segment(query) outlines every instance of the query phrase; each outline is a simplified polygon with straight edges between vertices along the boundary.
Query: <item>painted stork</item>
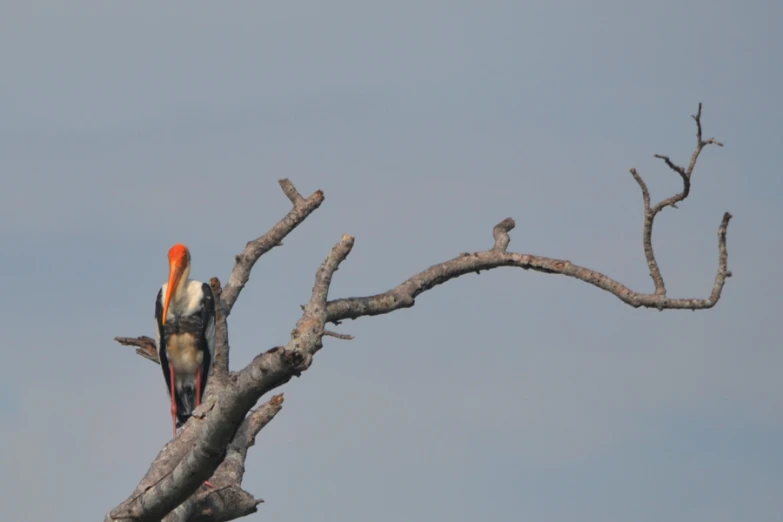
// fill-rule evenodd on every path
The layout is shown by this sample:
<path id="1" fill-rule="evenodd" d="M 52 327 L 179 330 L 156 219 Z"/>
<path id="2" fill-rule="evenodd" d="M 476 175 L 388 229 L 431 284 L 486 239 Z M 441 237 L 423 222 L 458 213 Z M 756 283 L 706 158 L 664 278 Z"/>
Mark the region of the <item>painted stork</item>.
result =
<path id="1" fill-rule="evenodd" d="M 215 333 L 215 305 L 210 285 L 189 278 L 190 268 L 190 252 L 184 244 L 175 244 L 168 252 L 170 270 L 168 282 L 163 284 L 157 295 L 155 312 L 156 342 L 161 366 L 171 400 L 171 409 L 174 437 L 178 429 L 187 421 L 196 407 L 200 405 L 214 357 Z"/>

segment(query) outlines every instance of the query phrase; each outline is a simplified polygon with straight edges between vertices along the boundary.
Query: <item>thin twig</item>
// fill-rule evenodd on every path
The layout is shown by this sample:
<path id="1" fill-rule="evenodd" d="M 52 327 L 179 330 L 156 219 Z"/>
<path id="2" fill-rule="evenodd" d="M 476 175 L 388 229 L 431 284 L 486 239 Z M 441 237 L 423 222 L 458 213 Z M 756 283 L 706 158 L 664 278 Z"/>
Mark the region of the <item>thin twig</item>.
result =
<path id="1" fill-rule="evenodd" d="M 329 330 L 324 330 L 324 331 L 323 335 L 333 337 L 338 339 L 347 340 L 354 340 L 354 335 L 340 333 Z"/>

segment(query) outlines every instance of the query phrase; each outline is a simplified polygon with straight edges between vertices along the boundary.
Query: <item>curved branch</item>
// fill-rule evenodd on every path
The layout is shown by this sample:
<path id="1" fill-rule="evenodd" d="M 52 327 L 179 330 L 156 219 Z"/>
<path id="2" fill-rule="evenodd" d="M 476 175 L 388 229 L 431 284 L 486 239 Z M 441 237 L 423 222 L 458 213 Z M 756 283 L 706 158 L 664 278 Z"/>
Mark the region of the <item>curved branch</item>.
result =
<path id="1" fill-rule="evenodd" d="M 638 293 L 619 282 L 599 272 L 574 264 L 569 261 L 526 254 L 488 251 L 465 254 L 445 262 L 434 265 L 410 278 L 398 286 L 381 294 L 364 297 L 344 298 L 330 301 L 327 306 L 328 322 L 337 323 L 342 320 L 389 313 L 398 309 L 412 307 L 415 303 L 415 298 L 422 293 L 459 276 L 500 267 L 511 266 L 552 274 L 559 274 L 575 278 L 593 285 L 614 295 L 624 302 L 636 308 L 641 307 L 663 309 L 687 309 L 696 310 L 712 308 L 718 301 L 726 278 L 731 276 L 727 269 L 726 230 L 732 215 L 725 213 L 719 231 L 719 266 L 713 290 L 709 298 L 688 298 L 672 299 L 662 295 Z"/>
<path id="2" fill-rule="evenodd" d="M 388 313 L 398 309 L 412 307 L 418 295 L 438 285 L 462 275 L 505 266 L 514 266 L 546 273 L 566 275 L 593 285 L 612 294 L 630 306 L 663 309 L 685 309 L 698 310 L 711 308 L 718 302 L 726 278 L 732 275 L 727 269 L 726 230 L 732 214 L 725 213 L 719 228 L 719 256 L 718 269 L 712 292 L 708 298 L 688 298 L 672 299 L 667 297 L 663 280 L 656 262 L 651 240 L 654 217 L 663 209 L 685 199 L 689 194 L 691 177 L 698 158 L 703 148 L 708 144 L 723 145 L 714 139 L 702 140 L 701 114 L 702 106 L 700 102 L 697 114 L 693 116 L 698 128 L 697 145 L 687 169 L 674 165 L 668 157 L 657 155 L 683 177 L 683 191 L 651 207 L 649 190 L 635 168 L 630 171 L 642 190 L 645 215 L 643 238 L 644 250 L 650 272 L 655 284 L 655 291 L 651 294 L 635 292 L 619 282 L 597 271 L 576 265 L 569 261 L 532 255 L 505 252 L 510 241 L 508 232 L 514 228 L 514 220 L 508 217 L 493 228 L 494 245 L 491 250 L 462 255 L 449 261 L 435 265 L 415 275 L 398 286 L 381 294 L 333 300 L 327 304 L 328 322 L 338 323 L 342 320 Z"/>

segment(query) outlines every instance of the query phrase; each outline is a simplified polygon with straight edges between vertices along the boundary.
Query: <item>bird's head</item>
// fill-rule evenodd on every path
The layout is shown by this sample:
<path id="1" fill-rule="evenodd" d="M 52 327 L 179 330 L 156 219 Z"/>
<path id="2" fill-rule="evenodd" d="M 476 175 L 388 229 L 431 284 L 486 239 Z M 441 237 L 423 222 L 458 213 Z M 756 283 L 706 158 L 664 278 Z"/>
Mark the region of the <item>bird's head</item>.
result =
<path id="1" fill-rule="evenodd" d="M 183 244 L 176 244 L 169 250 L 168 255 L 170 270 L 166 294 L 164 299 L 163 306 L 162 324 L 165 325 L 169 306 L 172 297 L 183 280 L 187 279 L 190 268 L 190 253 L 187 247 Z"/>

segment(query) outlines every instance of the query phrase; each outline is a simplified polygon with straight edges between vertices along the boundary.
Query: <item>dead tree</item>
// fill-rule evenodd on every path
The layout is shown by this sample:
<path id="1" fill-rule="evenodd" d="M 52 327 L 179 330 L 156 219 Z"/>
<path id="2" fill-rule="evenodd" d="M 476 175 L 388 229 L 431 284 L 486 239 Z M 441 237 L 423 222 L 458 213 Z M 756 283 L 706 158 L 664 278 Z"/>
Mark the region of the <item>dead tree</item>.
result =
<path id="1" fill-rule="evenodd" d="M 697 143 L 686 168 L 674 163 L 668 156 L 655 155 L 682 178 L 682 191 L 653 205 L 646 184 L 635 169 L 629 170 L 642 192 L 644 214 L 642 240 L 646 261 L 655 287 L 652 293 L 636 292 L 600 272 L 564 260 L 508 251 L 509 233 L 515 226 L 514 219 L 506 218 L 492 229 L 494 243 L 489 250 L 464 254 L 426 269 L 384 293 L 362 297 L 327 299 L 333 275 L 354 247 L 354 238 L 344 234 L 317 270 L 312 294 L 286 345 L 278 346 L 258 355 L 244 369 L 229 371 L 229 344 L 226 320 L 258 259 L 277 245 L 323 203 L 324 195 L 320 190 L 304 199 L 288 179 L 281 180 L 280 185 L 294 208 L 261 237 L 249 242 L 236 259 L 227 283 L 223 288 L 215 277 L 211 282 L 217 305 L 216 356 L 204 401 L 176 437 L 164 446 L 133 493 L 105 517 L 106 521 L 225 521 L 239 518 L 255 512 L 260 501 L 241 487 L 246 456 L 257 434 L 282 409 L 283 395 L 275 395 L 259 407 L 253 409 L 261 397 L 308 370 L 326 335 L 347 340 L 350 336 L 326 330 L 327 323 L 339 325 L 342 320 L 389 313 L 399 309 L 412 307 L 420 294 L 459 276 L 505 266 L 573 277 L 611 293 L 628 305 L 662 310 L 671 309 L 701 310 L 712 308 L 719 301 L 725 280 L 732 275 L 727 268 L 726 232 L 732 214 L 725 213 L 718 229 L 718 268 L 712 290 L 708 298 L 675 298 L 668 295 L 652 246 L 652 232 L 655 218 L 664 208 L 674 208 L 690 194 L 693 171 L 700 154 L 707 145 L 723 145 L 712 138 L 703 140 L 701 119 L 702 107 L 699 103 L 698 112 L 693 116 L 697 129 Z M 123 345 L 136 346 L 139 355 L 158 363 L 155 342 L 148 337 L 115 339 Z M 207 479 L 216 487 L 210 489 L 202 484 Z"/>

